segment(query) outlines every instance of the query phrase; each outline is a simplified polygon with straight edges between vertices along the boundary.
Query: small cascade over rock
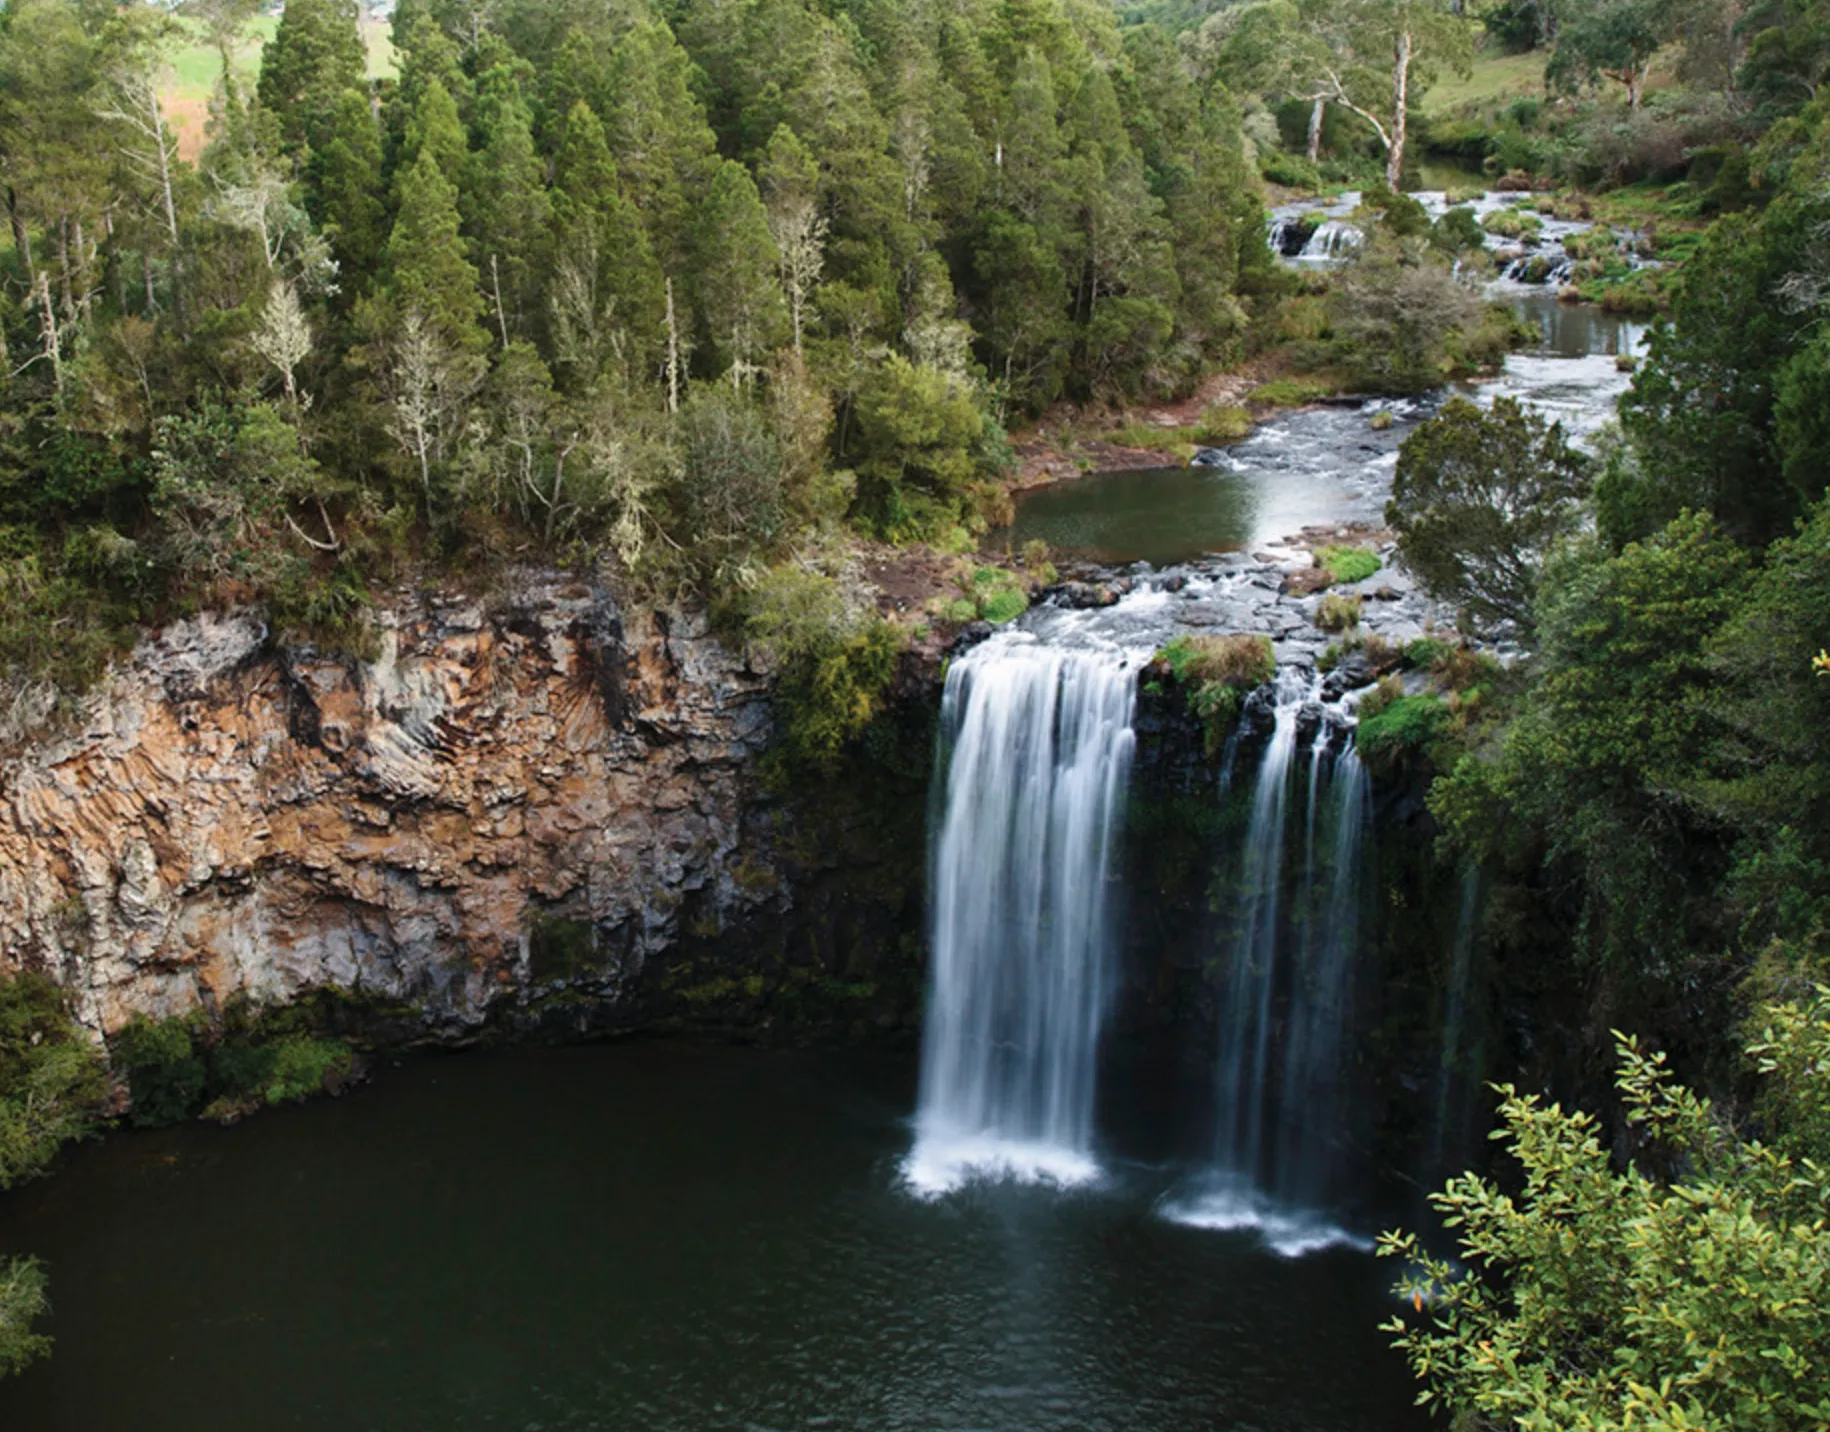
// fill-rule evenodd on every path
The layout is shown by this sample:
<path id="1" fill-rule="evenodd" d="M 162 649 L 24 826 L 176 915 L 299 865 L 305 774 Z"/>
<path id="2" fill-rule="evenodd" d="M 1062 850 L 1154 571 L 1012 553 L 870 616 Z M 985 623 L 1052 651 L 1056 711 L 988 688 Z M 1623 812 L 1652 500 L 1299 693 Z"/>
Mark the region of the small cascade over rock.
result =
<path id="1" fill-rule="evenodd" d="M 1298 262 L 1317 265 L 1333 263 L 1344 259 L 1359 249 L 1364 242 L 1364 233 L 1359 227 L 1345 221 L 1331 219 L 1319 225 L 1309 237 L 1296 258 Z"/>
<path id="2" fill-rule="evenodd" d="M 910 1186 L 924 1194 L 938 1194 L 976 1176 L 1074 1183 L 1094 1178 L 1093 1111 L 1097 1051 L 1115 983 L 1113 865 L 1134 743 L 1132 720 L 1138 667 L 1147 655 L 1045 646 L 1023 632 L 995 636 L 953 664 L 945 685 L 932 847 L 932 963 L 915 1144 L 903 1168 Z"/>
<path id="3" fill-rule="evenodd" d="M 1358 947 L 1364 841 L 1371 810 L 1370 780 L 1354 749 L 1352 724 L 1318 712 L 1316 683 L 1304 673 L 1286 668 L 1277 679 L 1273 731 L 1255 777 L 1238 867 L 1236 919 L 1224 966 L 1217 1078 L 1217 1125 L 1214 1167 L 1191 1191 L 1168 1202 L 1162 1211 L 1173 1219 L 1205 1228 L 1256 1230 L 1276 1251 L 1293 1256 L 1335 1244 L 1359 1242 L 1327 1221 L 1348 1114 L 1340 1065 L 1353 1005 L 1354 958 Z M 1298 759 L 1304 738 L 1311 740 L 1307 762 Z M 1291 829 L 1297 810 L 1303 814 L 1300 832 Z"/>

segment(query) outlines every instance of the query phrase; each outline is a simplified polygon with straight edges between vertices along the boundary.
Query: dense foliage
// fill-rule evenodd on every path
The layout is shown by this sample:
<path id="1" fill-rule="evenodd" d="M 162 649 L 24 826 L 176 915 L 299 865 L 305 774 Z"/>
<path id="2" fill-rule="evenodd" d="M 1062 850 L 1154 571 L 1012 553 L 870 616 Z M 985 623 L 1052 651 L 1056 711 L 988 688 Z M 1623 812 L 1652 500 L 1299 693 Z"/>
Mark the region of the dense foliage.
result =
<path id="1" fill-rule="evenodd" d="M 82 1138 L 96 1127 L 107 1092 L 99 1051 L 68 1015 L 63 994 L 50 980 L 35 974 L 0 980 L 0 1191 L 42 1173 L 65 1143 Z M 50 1338 L 33 1332 L 34 1324 L 47 1308 L 46 1277 L 42 1266 L 30 1258 L 0 1258 L 0 1377 L 16 1372 L 49 1350 Z"/>
<path id="2" fill-rule="evenodd" d="M 1438 595 L 1466 609 L 1479 622 L 1506 620 L 1530 630 L 1541 568 L 1549 552 L 1579 525 L 1579 502 L 1588 492 L 1588 459 L 1570 446 L 1560 426 L 1502 396 L 1486 411 L 1459 397 L 1403 444 L 1384 517 L 1397 536 L 1401 559 Z"/>
<path id="3" fill-rule="evenodd" d="M 1718 1108 L 1672 1081 L 1663 1055 L 1646 1053 L 1632 1038 L 1619 1040 L 1619 1091 L 1635 1136 L 1635 1158 L 1623 1168 L 1610 1158 L 1594 1118 L 1503 1088 L 1500 1135 L 1523 1173 L 1517 1197 L 1479 1175 L 1454 1179 L 1433 1201 L 1458 1238 L 1462 1267 L 1424 1253 L 1414 1236 L 1389 1236 L 1380 1251 L 1409 1259 L 1414 1270 L 1401 1289 L 1413 1309 L 1389 1325 L 1425 1386 L 1424 1399 L 1478 1414 L 1485 1424 L 1543 1432 L 1693 1432 L 1715 1426 L 1745 1432 L 1784 1432 L 1830 1424 L 1830 1046 L 1830 991 L 1819 986 L 1810 997 L 1769 1007 L 1747 1055 L 1761 1077 L 1755 1125 L 1742 1131 Z"/>
<path id="4" fill-rule="evenodd" d="M 740 584 L 835 521 L 893 538 L 935 535 L 998 511 L 1003 421 L 1056 399 L 1173 392 L 1242 348 L 1256 294 L 1273 283 L 1237 112 L 1225 88 L 1193 76 L 1159 33 L 1120 34 L 1107 10 L 1084 3 L 965 0 L 934 10 L 880 0 L 829 11 L 792 0 L 653 8 L 405 0 L 392 21 L 397 74 L 371 78 L 352 0 L 292 0 L 251 84 L 227 69 L 195 164 L 178 155 L 160 73 L 183 27 L 164 10 L 67 0 L 21 0 L 0 10 L 0 168 L 11 236 L 0 256 L 0 666 L 80 677 L 104 656 L 123 624 L 195 598 L 257 598 L 287 627 L 352 640 L 371 584 L 407 563 L 610 556 L 627 579 L 666 591 Z M 215 9 L 225 54 L 234 49 L 238 6 Z"/>

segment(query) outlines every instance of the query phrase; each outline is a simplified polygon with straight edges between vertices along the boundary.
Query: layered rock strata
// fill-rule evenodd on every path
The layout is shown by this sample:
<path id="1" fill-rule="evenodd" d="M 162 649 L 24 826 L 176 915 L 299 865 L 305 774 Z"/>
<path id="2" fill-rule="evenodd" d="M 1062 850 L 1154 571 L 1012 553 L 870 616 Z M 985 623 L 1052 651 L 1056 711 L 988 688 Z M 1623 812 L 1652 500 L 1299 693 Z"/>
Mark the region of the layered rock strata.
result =
<path id="1" fill-rule="evenodd" d="M 149 636 L 69 722 L 13 745 L 0 761 L 0 970 L 46 969 L 71 991 L 81 1020 L 110 1034 L 137 1013 L 157 1017 L 222 1005 L 240 994 L 267 1006 L 327 987 L 387 1008 L 414 1034 L 461 1038 L 498 1019 L 537 1021 L 553 1003 L 631 1024 L 671 1007 L 704 1011 L 735 991 L 749 1020 L 765 1019 L 776 987 L 838 989 L 880 1023 L 899 1023 L 898 996 L 880 991 L 876 957 L 902 940 L 903 892 L 877 884 L 871 910 L 838 909 L 820 894 L 821 843 L 766 793 L 756 770 L 771 731 L 767 680 L 690 615 L 623 612 L 605 590 L 545 576 L 488 605 L 430 593 L 404 597 L 378 615 L 378 648 L 369 661 L 276 644 L 251 616 L 202 616 Z M 847 858 L 871 859 L 855 840 Z"/>

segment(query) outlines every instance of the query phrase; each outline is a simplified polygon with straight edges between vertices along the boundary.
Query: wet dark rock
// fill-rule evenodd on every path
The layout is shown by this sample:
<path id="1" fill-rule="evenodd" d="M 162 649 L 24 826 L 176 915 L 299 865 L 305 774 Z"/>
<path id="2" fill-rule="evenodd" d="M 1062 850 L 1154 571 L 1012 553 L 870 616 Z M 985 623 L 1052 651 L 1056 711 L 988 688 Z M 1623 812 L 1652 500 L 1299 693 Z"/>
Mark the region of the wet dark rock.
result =
<path id="1" fill-rule="evenodd" d="M 1042 594 L 1042 599 L 1055 606 L 1071 609 L 1093 609 L 1113 606 L 1119 599 L 1119 593 L 1110 585 L 1070 580 L 1046 589 Z"/>
<path id="2" fill-rule="evenodd" d="M 955 638 L 950 650 L 952 655 L 957 656 L 971 649 L 992 636 L 996 629 L 992 623 L 978 619 L 963 626 Z"/>
<path id="3" fill-rule="evenodd" d="M 1371 684 L 1378 679 L 1379 672 L 1374 663 L 1361 651 L 1352 651 L 1345 654 L 1324 679 L 1322 687 L 1322 699 L 1328 702 L 1337 702 L 1348 692 Z"/>

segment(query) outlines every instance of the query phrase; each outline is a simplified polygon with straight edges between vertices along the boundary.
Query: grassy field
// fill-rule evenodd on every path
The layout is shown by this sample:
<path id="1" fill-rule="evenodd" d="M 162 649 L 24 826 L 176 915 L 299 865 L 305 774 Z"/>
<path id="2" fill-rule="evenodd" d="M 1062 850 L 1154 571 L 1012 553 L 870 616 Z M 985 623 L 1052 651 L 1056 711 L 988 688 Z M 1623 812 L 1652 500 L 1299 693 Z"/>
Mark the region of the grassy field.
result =
<path id="1" fill-rule="evenodd" d="M 1484 52 L 1476 58 L 1469 76 L 1444 75 L 1425 93 L 1421 107 L 1426 114 L 1442 113 L 1469 102 L 1487 102 L 1495 99 L 1543 95 L 1545 57 L 1543 53 L 1507 54 Z"/>
<path id="2" fill-rule="evenodd" d="M 221 59 L 216 49 L 201 39 L 201 31 L 193 31 L 199 38 L 174 50 L 170 57 L 171 73 L 164 92 L 167 120 L 178 139 L 181 156 L 193 161 L 202 150 L 210 100 L 221 72 Z M 257 16 L 234 59 L 239 76 L 251 87 L 257 77 L 260 53 L 278 23 L 275 16 Z M 396 70 L 387 21 L 374 21 L 362 25 L 368 56 L 368 74 L 375 79 L 391 76 Z"/>

